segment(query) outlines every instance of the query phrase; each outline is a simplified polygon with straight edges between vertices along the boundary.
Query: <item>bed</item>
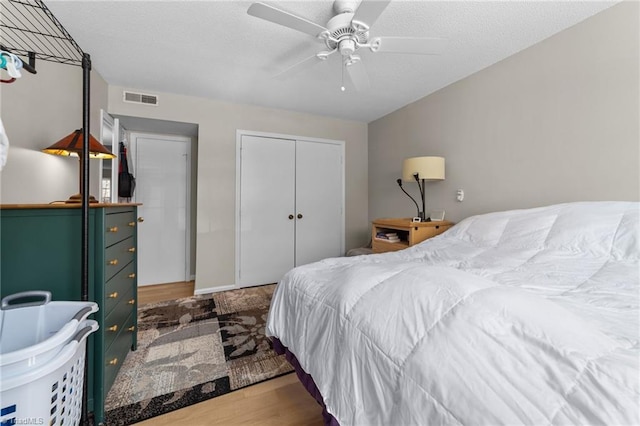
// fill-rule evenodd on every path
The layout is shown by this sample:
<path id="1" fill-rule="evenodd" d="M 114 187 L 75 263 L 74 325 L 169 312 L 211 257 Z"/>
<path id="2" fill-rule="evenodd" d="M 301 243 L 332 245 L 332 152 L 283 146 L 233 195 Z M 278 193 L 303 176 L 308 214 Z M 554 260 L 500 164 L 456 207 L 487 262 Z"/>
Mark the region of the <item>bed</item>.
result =
<path id="1" fill-rule="evenodd" d="M 325 423 L 342 425 L 513 424 L 639 424 L 639 318 L 640 202 L 582 202 L 486 214 L 467 218 L 443 234 L 403 251 L 348 258 L 333 258 L 296 268 L 287 273 L 274 292 L 266 330 L 278 351 L 285 352 L 307 386 L 325 409 Z"/>

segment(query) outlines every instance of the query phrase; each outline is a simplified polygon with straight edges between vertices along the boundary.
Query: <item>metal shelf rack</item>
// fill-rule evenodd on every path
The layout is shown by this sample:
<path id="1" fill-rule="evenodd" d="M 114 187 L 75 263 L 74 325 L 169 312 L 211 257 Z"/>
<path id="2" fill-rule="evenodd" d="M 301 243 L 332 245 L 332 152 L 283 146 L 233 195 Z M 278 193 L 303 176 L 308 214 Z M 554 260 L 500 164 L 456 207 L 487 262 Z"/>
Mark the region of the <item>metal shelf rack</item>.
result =
<path id="1" fill-rule="evenodd" d="M 90 80 L 91 62 L 90 55 L 83 51 L 42 0 L 2 0 L 0 4 L 0 49 L 25 57 L 24 61 L 24 70 L 36 74 L 36 60 L 41 60 L 82 67 L 83 73 L 82 81 L 83 87 L 82 103 L 83 143 L 81 179 L 82 200 L 81 205 L 81 299 L 87 302 L 89 293 L 89 173 L 90 98 Z M 87 391 L 85 379 L 82 424 L 87 424 L 86 403 Z"/>

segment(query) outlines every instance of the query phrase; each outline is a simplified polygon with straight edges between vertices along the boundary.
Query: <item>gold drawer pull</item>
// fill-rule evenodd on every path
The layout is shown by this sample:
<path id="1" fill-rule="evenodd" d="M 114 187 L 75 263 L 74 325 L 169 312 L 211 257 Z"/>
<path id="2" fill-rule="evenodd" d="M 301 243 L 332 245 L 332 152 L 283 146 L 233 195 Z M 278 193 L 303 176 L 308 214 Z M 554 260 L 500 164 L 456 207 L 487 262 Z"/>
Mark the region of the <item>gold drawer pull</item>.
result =
<path id="1" fill-rule="evenodd" d="M 128 249 L 128 252 L 134 253 L 136 250 L 136 248 L 134 247 L 132 247 Z"/>
<path id="2" fill-rule="evenodd" d="M 109 327 L 108 326 L 107 330 L 113 332 L 117 332 L 118 328 L 118 325 L 114 325 Z"/>
<path id="3" fill-rule="evenodd" d="M 118 358 L 113 358 L 112 360 L 108 361 L 108 365 L 110 365 L 114 366 L 118 364 Z"/>
<path id="4" fill-rule="evenodd" d="M 136 331 L 135 330 L 135 326 L 130 326 L 132 327 L 127 328 L 127 331 L 132 332 Z"/>
<path id="5" fill-rule="evenodd" d="M 108 232 L 110 232 L 114 233 L 118 232 L 118 227 L 116 226 L 112 227 L 111 226 L 108 230 Z"/>
<path id="6" fill-rule="evenodd" d="M 129 278 L 134 279 L 136 276 L 136 274 L 134 273 L 132 273 L 128 275 Z"/>
<path id="7" fill-rule="evenodd" d="M 144 222 L 144 218 L 142 217 L 138 217 L 137 220 L 139 222 Z"/>
<path id="8" fill-rule="evenodd" d="M 118 260 L 117 259 L 113 259 L 114 260 L 110 260 L 108 263 L 109 265 L 113 265 L 114 266 L 118 264 Z"/>
<path id="9" fill-rule="evenodd" d="M 135 304 L 136 300 L 134 299 L 130 299 L 128 302 L 128 304 L 133 305 Z"/>
<path id="10" fill-rule="evenodd" d="M 114 299 L 118 297 L 118 292 L 112 292 L 114 293 L 110 293 L 108 296 L 108 298 L 112 298 Z"/>
<path id="11" fill-rule="evenodd" d="M 129 222 L 128 225 L 128 226 L 133 227 L 135 227 L 136 223 L 135 221 L 131 221 L 133 222 Z"/>

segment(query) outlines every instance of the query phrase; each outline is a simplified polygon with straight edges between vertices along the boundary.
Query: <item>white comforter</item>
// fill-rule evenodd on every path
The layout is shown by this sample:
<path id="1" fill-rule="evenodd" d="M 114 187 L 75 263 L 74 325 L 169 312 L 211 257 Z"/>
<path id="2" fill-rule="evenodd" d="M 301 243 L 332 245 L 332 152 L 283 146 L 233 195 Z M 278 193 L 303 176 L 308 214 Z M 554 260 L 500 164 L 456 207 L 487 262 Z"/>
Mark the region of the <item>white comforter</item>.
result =
<path id="1" fill-rule="evenodd" d="M 328 409 L 343 426 L 351 425 L 526 424 L 589 424 L 630 425 L 639 423 L 639 314 L 640 204 L 621 202 L 568 203 L 542 208 L 495 213 L 470 217 L 443 234 L 404 251 L 376 255 L 329 259 L 294 269 L 287 274 L 276 288 L 268 320 L 267 335 L 275 336 L 296 355 L 302 367 L 314 378 Z"/>

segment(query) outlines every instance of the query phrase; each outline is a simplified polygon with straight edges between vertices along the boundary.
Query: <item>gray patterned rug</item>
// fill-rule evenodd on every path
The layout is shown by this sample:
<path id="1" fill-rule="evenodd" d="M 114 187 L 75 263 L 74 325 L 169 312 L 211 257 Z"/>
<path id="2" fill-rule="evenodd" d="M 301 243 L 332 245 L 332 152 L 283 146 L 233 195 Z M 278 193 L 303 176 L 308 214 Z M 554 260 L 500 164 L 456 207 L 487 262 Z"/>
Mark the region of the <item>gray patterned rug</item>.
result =
<path id="1" fill-rule="evenodd" d="M 275 285 L 262 286 L 179 299 L 174 301 L 143 305 L 138 309 L 138 349 L 129 353 L 107 397 L 105 404 L 107 425 L 128 425 L 209 399 L 293 371 L 288 362 L 271 349 L 264 331 L 269 306 Z"/>

